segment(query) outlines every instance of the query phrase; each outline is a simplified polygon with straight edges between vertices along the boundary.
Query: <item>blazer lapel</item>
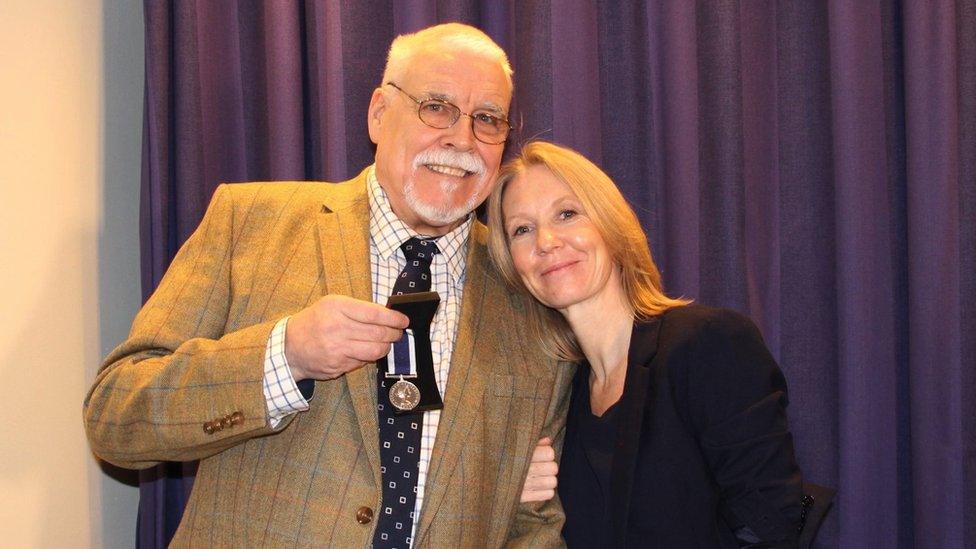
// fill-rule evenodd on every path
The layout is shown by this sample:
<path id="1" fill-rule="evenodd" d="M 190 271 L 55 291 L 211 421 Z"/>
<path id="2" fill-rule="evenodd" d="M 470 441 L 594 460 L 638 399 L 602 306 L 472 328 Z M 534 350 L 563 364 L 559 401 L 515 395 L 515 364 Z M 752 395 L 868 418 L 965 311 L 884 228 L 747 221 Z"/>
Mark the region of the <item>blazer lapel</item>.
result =
<path id="1" fill-rule="evenodd" d="M 488 290 L 487 274 L 484 267 L 488 261 L 483 241 L 485 228 L 476 222 L 469 237 L 469 248 L 466 263 L 466 276 L 456 342 L 452 357 L 449 377 L 442 411 L 425 484 L 428 487 L 414 540 L 422 540 L 436 511 L 444 497 L 452 474 L 466 442 L 466 436 L 474 420 L 480 416 L 486 382 L 483 368 L 479 372 L 475 367 L 475 344 L 485 318 L 485 295 Z"/>
<path id="2" fill-rule="evenodd" d="M 368 203 L 365 190 L 364 172 L 351 184 L 339 184 L 324 202 L 318 219 L 319 245 L 325 276 L 326 293 L 344 295 L 366 301 L 372 301 L 369 249 L 369 222 Z M 375 370 L 370 363 L 343 376 L 348 388 L 360 429 L 365 452 L 371 464 L 377 487 L 381 484 L 376 393 L 377 394 Z"/>
<path id="3" fill-rule="evenodd" d="M 612 514 L 612 528 L 614 535 L 614 546 L 622 547 L 626 545 L 626 533 L 632 487 L 638 460 L 640 438 L 644 436 L 643 425 L 649 409 L 649 396 L 652 389 L 653 379 L 652 362 L 657 350 L 657 344 L 660 321 L 658 316 L 648 321 L 636 321 L 633 328 L 628 356 L 628 364 L 624 392 L 620 401 L 622 415 L 616 437 L 616 449 L 613 459 L 610 482 L 610 501 L 619 506 L 624 511 Z"/>

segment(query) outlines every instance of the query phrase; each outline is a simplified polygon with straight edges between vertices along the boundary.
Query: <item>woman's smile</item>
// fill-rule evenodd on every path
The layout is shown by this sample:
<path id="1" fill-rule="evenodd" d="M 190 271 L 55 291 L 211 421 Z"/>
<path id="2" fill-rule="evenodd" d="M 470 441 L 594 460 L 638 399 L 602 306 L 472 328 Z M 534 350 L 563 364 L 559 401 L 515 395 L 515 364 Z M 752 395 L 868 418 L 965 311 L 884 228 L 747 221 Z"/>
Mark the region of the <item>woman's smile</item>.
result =
<path id="1" fill-rule="evenodd" d="M 589 218 L 581 202 L 565 182 L 559 179 L 546 168 L 537 166 L 516 177 L 507 187 L 502 199 L 506 233 L 515 269 L 532 295 L 547 306 L 564 311 L 582 304 L 600 302 L 608 293 L 622 292 L 608 247 L 596 227 Z"/>
<path id="2" fill-rule="evenodd" d="M 565 274 L 567 270 L 579 263 L 579 260 L 572 260 L 570 261 L 562 261 L 555 264 L 549 267 L 544 269 L 541 274 L 543 276 L 547 276 L 557 274 Z"/>

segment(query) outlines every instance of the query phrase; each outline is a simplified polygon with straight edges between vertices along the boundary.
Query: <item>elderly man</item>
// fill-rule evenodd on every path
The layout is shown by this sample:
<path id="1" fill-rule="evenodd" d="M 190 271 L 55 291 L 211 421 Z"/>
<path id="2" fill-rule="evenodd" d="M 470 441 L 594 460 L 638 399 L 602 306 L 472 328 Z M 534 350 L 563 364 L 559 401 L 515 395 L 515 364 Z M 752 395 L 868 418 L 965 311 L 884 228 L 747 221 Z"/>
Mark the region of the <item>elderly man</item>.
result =
<path id="1" fill-rule="evenodd" d="M 345 183 L 259 183 L 220 186 L 199 228 L 181 249 L 159 287 L 136 318 L 129 338 L 109 355 L 85 402 L 85 422 L 91 444 L 98 456 L 125 467 L 148 467 L 161 460 L 201 460 L 195 487 L 173 543 L 178 546 L 240 546 L 437 547 L 559 544 L 562 513 L 557 501 L 519 505 L 519 496 L 537 438 L 559 434 L 565 417 L 569 372 L 546 359 L 522 331 L 521 308 L 488 265 L 485 229 L 471 213 L 491 190 L 509 130 L 507 114 L 512 92 L 511 70 L 504 52 L 481 31 L 459 24 L 446 24 L 395 39 L 381 84 L 373 93 L 368 110 L 368 132 L 376 147 L 375 164 Z M 384 306 L 390 296 L 431 289 L 441 301 L 404 300 L 434 315 L 429 325 Z"/>

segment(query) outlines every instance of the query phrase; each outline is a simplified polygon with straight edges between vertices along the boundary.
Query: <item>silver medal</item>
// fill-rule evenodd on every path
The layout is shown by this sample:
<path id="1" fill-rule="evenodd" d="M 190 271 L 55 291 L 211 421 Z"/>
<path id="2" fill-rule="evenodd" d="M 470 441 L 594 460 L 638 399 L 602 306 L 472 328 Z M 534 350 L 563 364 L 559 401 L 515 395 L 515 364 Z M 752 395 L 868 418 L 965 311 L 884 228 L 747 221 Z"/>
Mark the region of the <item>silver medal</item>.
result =
<path id="1" fill-rule="evenodd" d="M 408 411 L 412 410 L 419 404 L 421 396 L 418 387 L 411 382 L 405 380 L 401 377 L 391 388 L 389 392 L 389 397 L 391 404 L 399 410 L 404 411 Z"/>

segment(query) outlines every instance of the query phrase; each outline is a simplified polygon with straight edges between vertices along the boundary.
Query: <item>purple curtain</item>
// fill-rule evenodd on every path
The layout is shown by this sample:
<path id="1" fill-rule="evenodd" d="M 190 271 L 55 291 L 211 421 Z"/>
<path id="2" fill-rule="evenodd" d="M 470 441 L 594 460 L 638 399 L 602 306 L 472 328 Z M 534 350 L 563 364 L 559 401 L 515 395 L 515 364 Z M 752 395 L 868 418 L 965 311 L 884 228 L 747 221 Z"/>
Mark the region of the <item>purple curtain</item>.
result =
<path id="1" fill-rule="evenodd" d="M 614 178 L 641 215 L 670 293 L 745 312 L 757 321 L 791 385 L 790 415 L 801 467 L 809 480 L 839 488 L 837 501 L 817 540 L 821 547 L 976 547 L 976 192 L 976 0 L 779 2 L 773 1 L 644 2 L 420 0 L 404 2 L 146 0 L 146 93 L 142 219 L 144 291 L 151 292 L 179 245 L 196 226 L 218 182 L 281 179 L 343 180 L 372 161 L 364 116 L 371 91 L 380 81 L 386 47 L 395 35 L 453 19 L 480 26 L 508 51 L 516 71 L 515 132 L 510 150 L 533 137 L 556 141 L 585 152 Z M 138 546 L 163 548 L 175 529 L 191 484 L 192 465 L 174 464 L 143 472 Z"/>

